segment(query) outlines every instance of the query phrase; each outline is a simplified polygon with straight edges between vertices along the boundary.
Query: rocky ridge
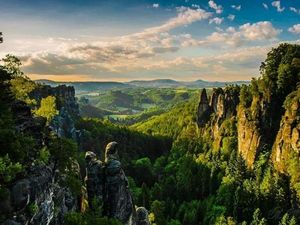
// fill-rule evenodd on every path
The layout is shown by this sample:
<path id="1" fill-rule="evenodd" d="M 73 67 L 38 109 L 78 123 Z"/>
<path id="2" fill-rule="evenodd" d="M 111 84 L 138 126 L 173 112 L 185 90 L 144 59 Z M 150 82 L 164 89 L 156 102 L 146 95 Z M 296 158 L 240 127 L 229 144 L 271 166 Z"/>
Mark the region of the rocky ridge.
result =
<path id="1" fill-rule="evenodd" d="M 300 150 L 299 125 L 300 127 L 299 118 L 300 107 L 299 100 L 299 89 L 288 97 L 290 102 L 281 118 L 280 127 L 276 125 L 276 121 L 272 115 L 272 104 L 275 104 L 271 101 L 267 101 L 265 97 L 254 97 L 249 108 L 244 107 L 239 101 L 239 91 L 229 88 L 221 89 L 213 89 L 209 99 L 205 89 L 201 92 L 197 115 L 198 121 L 198 125 L 204 134 L 208 132 L 214 143 L 214 148 L 222 149 L 222 140 L 225 136 L 222 132 L 222 127 L 225 121 L 232 120 L 236 120 L 236 135 L 238 152 L 243 156 L 249 167 L 252 167 L 258 154 L 262 151 L 272 149 L 272 160 L 277 168 L 281 171 L 285 171 L 287 167 L 285 163 L 292 152 L 299 155 Z M 281 116 L 278 110 L 276 112 Z"/>

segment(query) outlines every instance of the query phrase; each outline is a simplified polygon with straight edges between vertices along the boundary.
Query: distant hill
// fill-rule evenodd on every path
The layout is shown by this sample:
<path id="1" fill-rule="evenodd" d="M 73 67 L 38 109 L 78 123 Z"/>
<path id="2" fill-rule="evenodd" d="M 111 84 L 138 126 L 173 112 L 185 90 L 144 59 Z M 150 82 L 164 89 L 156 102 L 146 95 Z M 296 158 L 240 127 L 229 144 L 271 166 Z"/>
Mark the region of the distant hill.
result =
<path id="1" fill-rule="evenodd" d="M 171 87 L 186 86 L 181 82 L 170 79 L 158 79 L 154 80 L 134 80 L 126 83 L 128 84 L 137 86 L 142 87 Z"/>
<path id="2" fill-rule="evenodd" d="M 248 84 L 251 82 L 249 81 L 238 81 L 226 82 L 212 81 L 196 80 L 197 81 L 187 82 L 182 82 L 184 83 L 189 87 L 201 88 L 210 87 L 223 87 L 227 85 L 235 85 Z"/>
<path id="3" fill-rule="evenodd" d="M 77 94 L 79 93 L 86 92 L 91 92 L 103 90 L 107 90 L 121 88 L 129 88 L 132 86 L 130 85 L 125 83 L 119 82 L 109 82 L 111 81 L 105 82 L 57 82 L 49 80 L 36 80 L 36 82 L 52 86 L 63 85 L 67 85 L 74 86 L 75 89 Z"/>
<path id="4" fill-rule="evenodd" d="M 204 88 L 223 87 L 227 85 L 236 84 L 249 84 L 249 81 L 239 81 L 227 82 L 209 81 L 199 80 L 187 82 L 183 81 L 178 81 L 170 79 L 166 79 L 144 80 L 135 80 L 127 82 L 109 82 L 111 81 L 103 82 L 57 82 L 49 80 L 36 80 L 36 82 L 52 86 L 62 85 L 62 84 L 74 86 L 77 94 L 85 92 L 93 92 L 103 90 L 126 88 L 144 87 L 147 88 L 168 88 L 172 87 L 176 88 L 179 87 L 200 88 Z"/>

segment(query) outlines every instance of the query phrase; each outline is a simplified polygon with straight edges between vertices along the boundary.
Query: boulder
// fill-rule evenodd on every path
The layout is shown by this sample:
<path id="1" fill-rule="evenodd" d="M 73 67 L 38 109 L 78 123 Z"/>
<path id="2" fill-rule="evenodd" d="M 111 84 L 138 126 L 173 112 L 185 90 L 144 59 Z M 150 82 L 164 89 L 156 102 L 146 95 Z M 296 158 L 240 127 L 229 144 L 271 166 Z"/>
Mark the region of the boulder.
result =
<path id="1" fill-rule="evenodd" d="M 138 207 L 136 210 L 136 214 L 137 218 L 136 221 L 136 225 L 150 225 L 150 222 L 148 216 L 148 212 L 146 208 L 142 207 Z"/>

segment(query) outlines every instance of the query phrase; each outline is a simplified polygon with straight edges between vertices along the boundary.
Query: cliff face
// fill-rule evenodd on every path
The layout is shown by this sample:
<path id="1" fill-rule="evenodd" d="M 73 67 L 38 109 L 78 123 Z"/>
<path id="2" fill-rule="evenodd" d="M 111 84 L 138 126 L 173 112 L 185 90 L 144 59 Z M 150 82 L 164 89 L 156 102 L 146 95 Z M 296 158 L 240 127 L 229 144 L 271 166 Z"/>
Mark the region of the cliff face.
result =
<path id="1" fill-rule="evenodd" d="M 198 123 L 200 127 L 201 127 L 205 126 L 208 121 L 209 121 L 209 117 L 211 112 L 211 107 L 208 100 L 207 94 L 205 89 L 201 92 L 199 105 L 198 106 L 198 111 L 197 109 L 198 115 L 197 113 Z"/>
<path id="2" fill-rule="evenodd" d="M 30 93 L 30 97 L 36 100 L 39 104 L 42 98 L 44 98 L 48 96 L 52 96 L 56 97 L 57 105 L 57 107 L 59 111 L 63 108 L 73 117 L 78 117 L 79 115 L 79 107 L 75 97 L 75 91 L 74 87 L 70 86 L 62 85 L 56 87 L 52 87 L 48 85 L 39 85 L 38 88 L 37 88 Z"/>
<path id="3" fill-rule="evenodd" d="M 38 162 L 41 149 L 46 148 L 50 132 L 55 133 L 58 137 L 69 138 L 79 142 L 81 131 L 75 129 L 74 122 L 78 115 L 78 106 L 76 102 L 74 88 L 72 87 L 60 86 L 53 88 L 49 86 L 41 86 L 31 94 L 39 105 L 40 100 L 50 95 L 56 97 L 59 114 L 53 118 L 50 124 L 46 125 L 46 119 L 39 117 L 35 117 L 32 113 L 31 108 L 25 103 L 19 100 L 14 102 L 11 108 L 15 129 L 19 134 L 30 134 L 37 143 L 30 153 L 29 162 L 23 162 L 25 171 L 10 184 L 5 186 L 1 191 L 5 190 L 5 198 L 2 197 L 0 203 L 0 223 L 6 225 L 21 225 L 25 224 L 38 225 L 62 225 L 64 222 L 64 217 L 66 213 L 84 211 L 85 201 L 78 197 L 86 197 L 72 191 L 68 184 L 69 180 L 69 172 L 80 180 L 80 167 L 76 160 L 71 161 L 72 166 L 62 170 L 58 167 L 56 158 L 50 158 L 45 162 Z M 124 224 L 149 224 L 148 213 L 146 209 L 142 207 L 139 208 L 140 217 L 136 217 L 136 213 L 128 186 L 128 182 L 123 170 L 117 166 L 121 163 L 118 161 L 117 165 L 111 163 L 101 169 L 106 172 L 99 176 L 106 180 L 105 184 L 111 183 L 111 187 L 108 187 L 104 197 L 105 208 L 113 208 L 113 213 L 107 213 L 105 216 L 116 218 Z M 99 180 L 95 180 L 95 171 L 91 170 L 89 174 L 92 178 L 92 184 L 99 182 Z M 64 151 L 63 147 L 60 151 Z"/>
<path id="4" fill-rule="evenodd" d="M 222 147 L 222 139 L 228 134 L 225 134 L 222 128 L 223 122 L 235 118 L 237 112 L 236 108 L 239 102 L 238 93 L 238 89 L 230 88 L 225 89 L 219 88 L 213 90 L 208 102 L 207 92 L 204 88 L 200 96 L 200 102 L 198 108 L 198 116 L 197 114 L 198 121 L 198 125 L 202 128 L 204 133 L 206 133 L 213 138 L 214 146 L 215 149 Z"/>
<path id="5" fill-rule="evenodd" d="M 66 212 L 76 210 L 78 203 L 76 198 L 74 197 L 69 189 L 60 185 L 53 175 L 54 169 L 52 164 L 47 166 L 35 166 L 31 167 L 26 178 L 16 181 L 8 193 L 7 201 L 1 203 L 0 205 L 5 214 L 10 214 L 12 215 L 11 219 L 6 220 L 3 224 L 13 224 L 17 225 L 21 224 L 44 225 L 52 224 L 55 225 L 63 224 L 63 217 Z"/>
<path id="6" fill-rule="evenodd" d="M 246 107 L 239 103 L 239 93 L 237 90 L 217 88 L 213 90 L 209 102 L 205 89 L 201 94 L 198 110 L 198 119 L 199 127 L 212 138 L 214 149 L 222 149 L 222 139 L 228 135 L 223 133 L 224 122 L 230 120 L 234 120 L 236 124 L 236 132 L 235 136 L 237 140 L 237 150 L 242 155 L 249 167 L 252 167 L 258 154 L 263 150 L 272 150 L 272 160 L 276 168 L 282 172 L 286 172 L 287 168 L 287 163 L 292 154 L 299 157 L 300 149 L 300 105 L 299 101 L 300 97 L 300 89 L 292 93 L 287 97 L 285 105 L 285 111 L 282 116 L 281 104 L 273 100 L 269 100 L 264 96 L 253 96 L 250 106 Z M 280 127 L 278 126 L 281 115 Z"/>
<path id="7" fill-rule="evenodd" d="M 243 157 L 249 166 L 252 166 L 255 160 L 257 154 L 261 147 L 261 144 L 262 136 L 260 132 L 259 125 L 259 121 L 255 119 L 253 120 L 249 118 L 249 111 L 240 106 L 239 106 L 238 110 L 237 119 L 237 124 L 238 146 L 238 151 Z"/>
<path id="8" fill-rule="evenodd" d="M 0 203 L 0 214 L 8 217 L 3 224 L 10 224 L 19 225 L 23 224 L 44 225 L 59 225 L 63 223 L 64 214 L 70 211 L 77 210 L 79 205 L 77 198 L 68 187 L 63 185 L 65 182 L 65 176 L 58 173 L 54 162 L 50 161 L 46 164 L 37 164 L 36 162 L 39 152 L 32 150 L 29 157 L 32 162 L 21 177 L 16 179 L 6 190 L 6 200 Z M 36 90 L 32 93 L 37 102 L 50 95 L 57 97 L 59 115 L 53 119 L 60 122 L 50 126 L 51 130 L 61 137 L 67 137 L 75 130 L 73 118 L 78 116 L 78 106 L 75 99 L 75 92 L 73 87 L 60 86 L 55 88 L 48 86 L 43 86 Z M 45 126 L 47 122 L 40 117 L 34 117 L 31 112 L 31 108 L 22 101 L 15 101 L 12 105 L 11 110 L 15 125 L 16 132 L 30 134 L 36 141 L 36 149 L 42 149 L 46 143 L 45 137 L 49 131 Z M 79 174 L 79 166 L 75 164 L 75 173 Z"/>
<path id="9" fill-rule="evenodd" d="M 36 100 L 39 106 L 42 99 L 48 96 L 54 96 L 56 99 L 56 103 L 59 114 L 53 118 L 50 124 L 50 128 L 60 137 L 64 137 L 73 139 L 79 143 L 81 132 L 75 129 L 74 120 L 79 117 L 79 106 L 76 100 L 75 95 L 75 91 L 74 87 L 70 86 L 62 85 L 56 87 L 52 87 L 47 85 L 42 85 L 35 89 L 30 95 L 30 96 Z"/>
<path id="10" fill-rule="evenodd" d="M 297 91 L 291 94 L 288 98 L 286 105 L 286 110 L 281 120 L 280 128 L 277 134 L 275 142 L 272 149 L 272 160 L 276 168 L 282 172 L 287 172 L 287 168 L 290 160 L 293 155 L 299 158 L 300 148 L 300 97 L 299 99 L 300 93 L 300 89 Z"/>

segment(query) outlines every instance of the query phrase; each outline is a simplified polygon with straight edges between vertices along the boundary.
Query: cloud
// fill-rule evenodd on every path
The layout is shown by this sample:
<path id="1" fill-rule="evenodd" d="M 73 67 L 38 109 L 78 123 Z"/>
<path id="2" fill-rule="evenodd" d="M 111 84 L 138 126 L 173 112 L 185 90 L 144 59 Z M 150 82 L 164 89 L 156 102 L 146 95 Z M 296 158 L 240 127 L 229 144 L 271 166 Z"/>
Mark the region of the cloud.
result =
<path id="1" fill-rule="evenodd" d="M 263 21 L 261 22 L 260 22 L 252 24 L 248 23 L 241 26 L 240 25 L 240 30 L 244 37 L 249 40 L 263 40 L 272 39 L 276 37 L 280 32 L 281 34 L 281 30 L 275 29 L 272 24 L 272 23 L 267 21 Z"/>
<path id="2" fill-rule="evenodd" d="M 274 1 L 270 4 L 272 4 L 272 6 L 276 8 L 278 12 L 283 12 L 285 9 L 285 7 L 281 7 L 281 2 L 279 1 Z"/>
<path id="3" fill-rule="evenodd" d="M 238 11 L 242 10 L 241 9 L 241 5 L 231 5 L 232 8 L 237 10 Z"/>
<path id="4" fill-rule="evenodd" d="M 85 73 L 90 74 L 96 73 L 102 71 L 118 73 L 128 69 L 136 67 L 141 63 L 147 63 L 146 60 L 168 53 L 173 53 L 179 50 L 179 47 L 175 45 L 176 39 L 167 32 L 178 27 L 187 25 L 197 21 L 208 19 L 213 14 L 199 8 L 193 9 L 186 7 L 181 7 L 177 9 L 177 16 L 170 19 L 161 25 L 144 29 L 143 31 L 102 41 L 96 41 L 89 44 L 77 42 L 69 44 L 59 51 L 51 53 L 38 52 L 23 58 L 25 62 L 24 65 L 27 72 L 45 74 L 63 74 L 66 70 L 65 74 Z M 59 40 L 65 43 L 66 40 Z"/>
<path id="5" fill-rule="evenodd" d="M 213 0 L 210 0 L 208 3 L 209 7 L 215 10 L 217 14 L 221 14 L 223 11 L 223 7 L 221 5 L 217 5 Z"/>
<path id="6" fill-rule="evenodd" d="M 300 24 L 296 24 L 294 25 L 288 29 L 289 32 L 297 34 L 300 34 Z"/>
<path id="7" fill-rule="evenodd" d="M 300 8 L 299 10 L 293 7 L 288 8 L 291 9 L 289 10 L 298 14 L 300 14 Z"/>
<path id="8" fill-rule="evenodd" d="M 215 24 L 219 25 L 223 22 L 224 18 L 214 17 L 216 18 L 213 18 L 209 20 L 209 24 L 215 23 Z"/>
<path id="9" fill-rule="evenodd" d="M 207 19 L 212 16 L 212 13 L 206 12 L 205 10 L 198 8 L 200 9 L 193 9 L 186 7 L 180 7 L 178 8 L 177 9 L 178 13 L 177 17 L 172 18 L 162 25 L 154 27 L 148 28 L 141 32 L 133 35 L 129 35 L 129 36 L 139 38 L 143 38 L 150 37 L 159 33 L 167 32 L 177 27 L 187 25 L 197 21 Z"/>
<path id="10" fill-rule="evenodd" d="M 238 30 L 233 27 L 227 27 L 226 31 L 218 30 L 218 32 L 214 32 L 205 38 L 200 40 L 194 39 L 190 35 L 182 37 L 182 44 L 184 47 L 189 46 L 211 46 L 209 45 L 215 46 L 218 42 L 224 48 L 230 46 L 240 46 L 249 42 L 250 41 L 274 40 L 281 31 L 281 30 L 274 28 L 271 22 L 265 21 L 261 21 L 253 24 L 247 23 L 239 27 Z"/>
<path id="11" fill-rule="evenodd" d="M 155 3 L 151 6 L 154 8 L 159 8 L 160 5 L 157 3 Z"/>
<path id="12" fill-rule="evenodd" d="M 241 26 L 237 29 L 230 27 L 224 31 L 220 29 L 203 39 L 198 40 L 192 38 L 191 34 L 175 35 L 171 35 L 167 32 L 176 27 L 196 21 L 208 17 L 197 11 L 189 12 L 188 17 L 185 11 L 180 10 L 177 17 L 171 19 L 162 25 L 146 29 L 142 32 L 120 37 L 107 41 L 100 41 L 88 44 L 86 43 L 72 43 L 64 47 L 60 52 L 52 53 L 39 52 L 22 57 L 24 64 L 25 71 L 32 74 L 58 75 L 71 74 L 79 74 L 118 73 L 120 74 L 127 71 L 134 71 L 141 68 L 142 65 L 148 65 L 147 70 L 151 67 L 152 63 L 158 60 L 160 55 L 179 51 L 180 47 L 197 46 L 216 46 L 218 43 L 223 50 L 227 46 L 240 46 L 248 41 L 265 40 L 275 38 L 280 31 L 275 29 L 270 22 L 260 22 L 252 24 L 247 23 Z M 176 59 L 167 65 L 189 65 L 186 60 L 180 59 Z M 219 21 L 224 19 L 215 17 L 212 23 L 219 23 Z M 202 66 L 206 64 L 198 62 Z"/>
<path id="13" fill-rule="evenodd" d="M 227 18 L 231 21 L 233 21 L 235 19 L 235 15 L 230 14 L 230 16 L 229 14 Z"/>
<path id="14" fill-rule="evenodd" d="M 26 72 L 31 71 L 31 78 L 41 79 L 42 74 L 44 78 L 58 80 L 58 79 L 65 80 L 75 79 L 78 80 L 113 80 L 135 79 L 143 74 L 154 75 L 155 78 L 166 76 L 170 77 L 170 73 L 175 74 L 172 76 L 181 79 L 183 71 L 186 79 L 199 79 L 199 76 L 204 79 L 209 80 L 241 80 L 250 79 L 254 76 L 259 75 L 259 69 L 260 62 L 264 60 L 267 53 L 273 47 L 277 46 L 279 42 L 267 45 L 239 48 L 234 48 L 225 52 L 221 50 L 216 54 L 212 53 L 205 56 L 191 57 L 177 57 L 170 59 L 147 60 L 144 58 L 138 60 L 126 61 L 114 61 L 109 63 L 99 62 L 90 62 L 87 60 L 80 60 L 58 56 L 54 54 L 39 54 L 36 58 L 28 57 L 23 57 L 23 62 L 31 64 L 26 67 Z M 236 32 L 234 28 L 229 28 L 226 32 Z M 300 39 L 299 41 L 293 43 L 300 43 Z M 35 75 L 39 72 L 39 76 Z"/>
<path id="15" fill-rule="evenodd" d="M 266 3 L 262 3 L 262 4 L 265 9 L 269 9 L 268 5 Z"/>

